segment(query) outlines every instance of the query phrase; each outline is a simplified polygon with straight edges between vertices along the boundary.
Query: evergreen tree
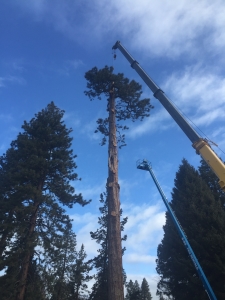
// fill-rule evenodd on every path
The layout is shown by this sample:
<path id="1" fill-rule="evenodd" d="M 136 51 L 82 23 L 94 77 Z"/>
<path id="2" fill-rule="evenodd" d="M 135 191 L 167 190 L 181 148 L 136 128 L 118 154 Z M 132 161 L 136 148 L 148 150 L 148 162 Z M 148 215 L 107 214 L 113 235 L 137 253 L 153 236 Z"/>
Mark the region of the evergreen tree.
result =
<path id="1" fill-rule="evenodd" d="M 224 284 L 225 276 L 225 214 L 220 202 L 216 200 L 208 187 L 199 175 L 199 173 L 184 159 L 176 175 L 175 182 L 175 187 L 173 188 L 171 206 L 185 232 L 199 262 L 218 299 L 225 299 L 225 294 Z M 159 296 L 161 293 L 174 299 L 184 299 L 203 300 L 209 298 L 205 292 L 191 260 L 167 212 L 166 214 L 166 223 L 164 227 L 164 236 L 162 241 L 158 248 L 157 271 L 161 278 L 158 284 L 158 292 Z"/>
<path id="2" fill-rule="evenodd" d="M 152 298 L 150 291 L 149 285 L 146 279 L 144 277 L 141 285 L 141 295 L 140 299 L 143 300 L 151 300 Z"/>
<path id="3" fill-rule="evenodd" d="M 46 285 L 47 293 L 45 294 L 51 295 L 51 300 L 69 299 L 69 291 L 68 284 L 69 280 L 68 279 L 71 274 L 75 261 L 77 257 L 76 244 L 76 236 L 72 229 L 72 225 L 69 220 L 62 235 L 55 234 L 51 235 L 49 242 L 50 242 L 49 247 L 45 250 L 44 254 L 44 265 L 43 278 L 47 284 Z"/>
<path id="4" fill-rule="evenodd" d="M 134 283 L 131 279 L 126 285 L 126 289 L 127 291 L 125 299 L 128 300 L 140 300 L 141 298 L 141 292 L 140 287 L 137 280 L 136 279 Z"/>
<path id="5" fill-rule="evenodd" d="M 91 260 L 92 266 L 96 269 L 97 273 L 94 277 L 96 281 L 95 282 L 92 288 L 92 292 L 90 296 L 90 300 L 97 300 L 103 299 L 108 300 L 108 240 L 107 236 L 108 232 L 108 212 L 107 193 L 100 194 L 100 202 L 104 205 L 99 208 L 101 215 L 98 219 L 98 222 L 100 226 L 95 232 L 90 232 L 91 238 L 95 240 L 102 247 L 98 251 L 99 254 L 93 259 Z M 124 231 L 124 226 L 127 222 L 127 218 L 123 218 L 121 222 L 121 231 Z M 126 275 L 123 269 L 123 273 L 124 283 L 126 280 Z M 127 236 L 125 234 L 122 238 L 122 240 L 126 240 Z M 122 254 L 125 252 L 125 246 L 122 250 Z M 122 210 L 120 210 L 120 214 L 122 215 Z"/>
<path id="6" fill-rule="evenodd" d="M 91 272 L 92 267 L 90 266 L 90 262 L 85 262 L 85 260 L 87 256 L 86 252 L 84 251 L 84 247 L 83 243 L 80 250 L 77 254 L 76 261 L 75 259 L 75 264 L 73 265 L 69 283 L 71 294 L 71 300 L 79 300 L 81 296 L 82 297 L 85 292 L 87 293 L 87 289 L 88 287 L 86 283 L 92 279 L 92 276 L 89 275 L 90 270 Z"/>
<path id="7" fill-rule="evenodd" d="M 159 300 L 165 300 L 165 299 L 160 291 L 159 296 Z M 172 300 L 172 298 L 168 298 L 166 299 L 171 299 Z"/>
<path id="8" fill-rule="evenodd" d="M 60 205 L 64 205 L 70 208 L 76 203 L 85 205 L 89 202 L 83 199 L 81 194 L 76 195 L 73 187 L 70 182 L 78 179 L 78 175 L 75 173 L 76 165 L 75 160 L 76 156 L 71 148 L 72 138 L 70 137 L 71 129 L 67 129 L 62 119 L 65 112 L 57 108 L 52 101 L 47 107 L 37 114 L 29 123 L 25 121 L 22 127 L 23 132 L 18 135 L 17 139 L 12 142 L 10 147 L 7 151 L 0 159 L 0 178 L 2 181 L 0 186 L 1 192 L 0 203 L 1 208 L 0 215 L 3 218 L 0 224 L 1 242 L 1 251 L 4 255 L 1 261 L 1 268 L 5 268 L 6 274 L 0 278 L 1 290 L 8 290 L 16 300 L 24 300 L 28 282 L 31 262 L 38 257 L 41 259 L 40 252 L 41 246 L 47 251 L 51 241 L 50 232 L 57 234 L 63 233 L 68 223 L 68 218 Z M 11 299 L 10 296 L 4 299 Z"/>
<path id="9" fill-rule="evenodd" d="M 108 290 L 109 300 L 124 300 L 123 283 L 122 256 L 120 224 L 120 206 L 119 195 L 118 172 L 117 140 L 121 146 L 125 145 L 125 135 L 120 133 L 117 135 L 117 131 L 129 129 L 121 123 L 116 124 L 116 122 L 124 121 L 128 119 L 134 121 L 138 119 L 142 121 L 144 117 L 149 116 L 149 112 L 152 107 L 149 99 L 140 100 L 142 92 L 141 87 L 137 82 L 125 78 L 123 74 L 113 74 L 113 67 L 106 67 L 99 70 L 95 67 L 85 74 L 88 90 L 84 93 L 92 100 L 96 98 L 100 100 L 103 95 L 107 100 L 107 105 L 108 117 L 98 119 L 97 122 L 98 125 L 97 130 L 103 134 L 102 145 L 104 145 L 108 139 L 108 176 L 107 185 L 108 207 L 109 214 L 108 215 L 108 255 L 109 259 L 108 264 Z"/>
<path id="10" fill-rule="evenodd" d="M 205 181 L 212 192 L 216 200 L 220 200 L 221 201 L 224 208 L 225 210 L 225 192 L 222 191 L 218 182 L 218 178 L 215 174 L 211 169 L 207 163 L 202 159 L 201 162 L 201 164 L 199 168 L 199 172 L 204 181 Z"/>

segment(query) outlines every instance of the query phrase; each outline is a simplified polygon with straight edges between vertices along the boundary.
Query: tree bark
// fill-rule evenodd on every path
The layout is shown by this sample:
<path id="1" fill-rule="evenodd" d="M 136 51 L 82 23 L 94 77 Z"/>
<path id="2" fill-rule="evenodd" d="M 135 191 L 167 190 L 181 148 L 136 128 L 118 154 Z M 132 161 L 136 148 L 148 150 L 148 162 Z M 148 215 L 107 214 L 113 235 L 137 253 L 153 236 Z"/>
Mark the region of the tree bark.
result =
<path id="1" fill-rule="evenodd" d="M 120 226 L 120 206 L 119 195 L 118 172 L 118 162 L 117 147 L 115 115 L 115 101 L 113 84 L 110 92 L 109 107 L 108 105 L 109 113 L 109 136 L 108 159 L 108 177 L 107 184 L 108 206 L 108 258 L 109 262 L 108 273 L 108 300 L 124 300 L 123 280 L 122 261 L 121 231 Z"/>

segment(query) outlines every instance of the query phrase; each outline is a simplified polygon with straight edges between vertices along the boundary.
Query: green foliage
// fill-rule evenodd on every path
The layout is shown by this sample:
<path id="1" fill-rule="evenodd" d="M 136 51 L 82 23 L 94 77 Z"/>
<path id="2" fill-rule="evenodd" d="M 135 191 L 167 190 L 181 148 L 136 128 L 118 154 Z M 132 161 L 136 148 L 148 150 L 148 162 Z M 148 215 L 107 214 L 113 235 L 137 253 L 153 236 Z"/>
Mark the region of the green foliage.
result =
<path id="1" fill-rule="evenodd" d="M 149 285 L 146 279 L 144 277 L 141 285 L 141 298 L 139 299 L 144 300 L 151 300 L 152 298 L 150 291 Z"/>
<path id="2" fill-rule="evenodd" d="M 184 159 L 176 175 L 175 182 L 175 187 L 173 188 L 171 206 L 186 234 L 192 248 L 198 260 L 218 299 L 225 299 L 225 294 L 224 284 L 225 276 L 225 213 L 220 201 L 215 200 L 214 196 L 197 171 Z M 187 299 L 200 300 L 209 299 L 197 274 L 193 264 L 167 212 L 166 214 L 166 223 L 164 227 L 164 237 L 158 248 L 157 271 L 161 278 L 158 284 L 158 294 L 163 294 L 174 299 Z"/>
<path id="3" fill-rule="evenodd" d="M 43 268 L 50 264 L 54 270 L 54 259 L 59 258 L 66 246 L 62 240 L 63 236 L 71 226 L 70 221 L 65 211 L 61 206 L 64 205 L 70 208 L 77 203 L 83 206 L 90 202 L 84 200 L 81 194 L 76 194 L 71 182 L 79 179 L 75 171 L 77 167 L 75 161 L 76 156 L 71 148 L 72 142 L 71 129 L 67 129 L 62 119 L 64 114 L 52 101 L 47 107 L 40 112 L 29 122 L 25 121 L 22 127 L 23 130 L 11 144 L 11 146 L 4 155 L 0 157 L 0 252 L 2 256 L 0 262 L 0 268 L 5 270 L 5 274 L 0 277 L 0 292 L 9 293 L 5 299 L 10 299 L 10 294 L 20 292 L 25 285 L 27 293 L 30 287 L 37 283 L 42 283 L 46 273 Z"/>
<path id="4" fill-rule="evenodd" d="M 125 299 L 128 300 L 140 300 L 141 298 L 141 292 L 140 287 L 136 279 L 134 283 L 131 279 L 126 285 L 126 289 L 127 291 Z"/>
<path id="5" fill-rule="evenodd" d="M 199 168 L 199 172 L 201 176 L 208 186 L 212 192 L 214 197 L 217 201 L 221 201 L 222 204 L 225 210 L 225 192 L 222 191 L 218 182 L 218 178 L 215 174 L 211 169 L 207 163 L 203 160 L 201 160 L 201 164 Z"/>
<path id="6" fill-rule="evenodd" d="M 125 299 L 128 300 L 139 300 L 137 299 L 144 300 L 150 300 L 152 299 L 148 282 L 147 281 L 144 277 L 140 288 L 138 281 L 136 280 L 133 282 L 131 279 L 126 285 L 126 289 L 127 291 Z"/>
<path id="7" fill-rule="evenodd" d="M 86 283 L 92 279 L 93 277 L 89 275 L 90 270 L 91 271 L 92 267 L 90 266 L 90 262 L 85 262 L 87 255 L 84 250 L 84 245 L 82 244 L 81 248 L 77 255 L 75 262 L 75 264 L 73 265 L 69 283 L 71 294 L 71 299 L 77 300 L 86 292 L 87 294 L 87 289 L 88 287 Z"/>
<path id="8" fill-rule="evenodd" d="M 131 81 L 127 78 L 121 73 L 115 74 L 113 72 L 113 67 L 106 66 L 102 69 L 98 69 L 96 66 L 84 74 L 87 81 L 87 91 L 85 91 L 85 95 L 87 95 L 91 101 L 96 98 L 100 100 L 104 97 L 108 100 L 110 96 L 110 91 L 113 86 L 116 103 L 116 118 L 118 122 L 128 120 L 126 119 L 131 119 L 133 122 L 138 119 L 142 121 L 144 118 L 149 116 L 150 109 L 154 108 L 150 103 L 150 99 L 146 98 L 141 100 L 140 98 L 142 94 L 142 86 L 132 79 Z M 108 118 L 99 118 L 97 121 L 98 126 L 95 132 L 100 132 L 103 134 L 102 145 L 106 143 L 107 138 L 109 134 L 108 127 Z M 127 130 L 129 127 L 117 123 L 118 138 L 118 142 L 121 148 L 125 144 L 125 135 L 120 133 L 121 130 Z"/>

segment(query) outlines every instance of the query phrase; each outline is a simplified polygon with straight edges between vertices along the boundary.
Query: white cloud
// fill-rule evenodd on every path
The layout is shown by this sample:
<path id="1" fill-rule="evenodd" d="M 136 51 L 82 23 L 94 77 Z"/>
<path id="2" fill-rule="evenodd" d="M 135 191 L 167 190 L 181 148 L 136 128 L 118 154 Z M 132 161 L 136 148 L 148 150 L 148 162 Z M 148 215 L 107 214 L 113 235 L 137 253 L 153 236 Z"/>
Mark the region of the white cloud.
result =
<path id="1" fill-rule="evenodd" d="M 205 35 L 207 40 L 210 39 L 211 43 L 207 45 L 207 49 L 213 48 L 214 43 L 221 47 L 225 42 L 224 30 L 223 30 L 225 21 L 224 16 L 225 10 L 223 1 L 214 1 L 214 2 L 203 0 L 194 3 L 188 0 L 174 1 L 151 1 L 143 0 L 132 4 L 131 9 L 128 1 L 124 3 L 121 12 L 125 21 L 129 20 L 129 24 L 134 30 L 133 19 L 136 26 L 132 39 L 133 46 L 136 48 L 149 50 L 156 55 L 165 55 L 173 57 L 185 52 L 191 53 L 195 53 L 198 48 L 202 49 L 204 46 Z M 217 43 L 220 39 L 221 44 Z"/>
<path id="2" fill-rule="evenodd" d="M 105 3 L 104 1 L 98 0 L 92 2 L 53 0 L 55 1 L 38 0 L 32 1 L 18 0 L 17 4 L 30 13 L 38 20 L 44 20 L 69 37 L 83 43 L 96 40 L 103 42 L 106 36 L 125 38 L 133 36 L 128 43 L 136 49 L 138 48 L 142 51 L 150 52 L 156 56 L 160 55 L 172 57 L 179 55 L 183 53 L 194 54 L 202 50 L 212 52 L 221 52 L 225 44 L 225 34 L 224 30 L 225 22 L 225 8 L 222 0 L 200 0 L 194 3 L 187 0 L 163 1 L 152 0 L 150 3 L 148 0 L 142 0 L 135 2 L 116 0 Z"/>
<path id="3" fill-rule="evenodd" d="M 224 120 L 225 112 L 224 113 L 225 93 L 225 79 L 221 76 L 215 74 L 213 69 L 208 70 L 208 69 L 198 65 L 193 67 L 187 67 L 184 72 L 174 73 L 169 77 L 168 77 L 163 85 L 166 93 L 171 95 L 170 99 L 175 99 L 176 104 L 177 104 L 180 110 L 181 107 L 183 112 L 188 112 L 190 117 L 190 113 L 193 113 L 191 117 L 196 125 L 209 125 L 215 121 L 219 121 Z"/>
<path id="4" fill-rule="evenodd" d="M 128 216 L 128 221 L 125 227 L 125 232 L 128 236 L 126 243 L 127 250 L 124 257 L 125 261 L 131 254 L 133 259 L 133 263 L 135 257 L 137 258 L 137 262 L 140 262 L 140 259 L 146 261 L 146 263 L 153 260 L 149 260 L 150 250 L 155 247 L 156 248 L 162 237 L 162 227 L 165 222 L 165 212 L 161 210 L 161 206 L 157 204 L 157 205 L 148 206 L 144 204 L 140 206 L 132 206 L 123 208 L 124 216 Z M 138 256 L 143 257 L 138 259 Z M 139 255 L 135 256 L 134 253 Z M 129 256 L 126 259 L 126 255 Z"/>
<path id="5" fill-rule="evenodd" d="M 81 124 L 81 120 L 77 113 L 75 112 L 65 112 L 64 116 L 63 117 L 64 120 L 68 123 L 69 123 L 69 127 L 70 125 L 73 129 L 74 127 L 76 128 L 80 126 Z"/>
<path id="6" fill-rule="evenodd" d="M 82 215 L 80 214 L 76 214 L 70 215 L 70 218 L 73 219 L 73 225 L 75 232 L 77 236 L 77 249 L 78 247 L 78 250 L 82 243 L 83 245 L 84 243 L 86 254 L 87 252 L 88 259 L 93 258 L 93 256 L 97 255 L 97 250 L 100 246 L 95 241 L 91 239 L 90 234 L 91 231 L 95 231 L 98 227 L 98 222 L 97 224 L 98 216 L 99 215 L 90 213 L 86 213 Z"/>
<path id="7" fill-rule="evenodd" d="M 66 63 L 72 68 L 76 70 L 79 66 L 84 65 L 83 61 L 79 59 L 75 59 L 73 60 L 68 60 Z"/>
<path id="8" fill-rule="evenodd" d="M 145 276 L 150 286 L 151 292 L 154 300 L 158 280 L 158 276 L 152 271 L 154 268 L 156 256 L 151 254 L 150 253 L 150 249 L 156 247 L 162 237 L 162 227 L 165 222 L 165 216 L 164 212 L 160 212 L 160 205 L 148 206 L 145 204 L 141 206 L 132 206 L 134 205 L 124 206 L 124 215 L 129 215 L 128 222 L 125 226 L 125 231 L 128 236 L 128 240 L 124 243 L 127 249 L 124 255 L 123 260 L 124 267 L 132 265 L 132 270 L 139 270 L 139 266 L 143 265 L 147 267 L 146 271 L 138 272 L 130 274 L 128 271 L 127 275 L 127 280 L 138 280 L 140 284 Z M 90 231 L 95 231 L 98 227 L 96 220 L 98 219 L 98 215 L 89 212 L 82 215 L 78 214 L 69 215 L 73 220 L 73 226 L 77 236 L 77 244 L 78 250 L 82 243 L 85 245 L 85 250 L 88 256 L 87 259 L 92 258 L 97 255 L 97 250 L 99 249 L 99 245 L 95 241 L 90 239 Z M 93 281 L 89 283 L 90 290 Z"/>
<path id="9" fill-rule="evenodd" d="M 106 181 L 104 180 L 103 182 L 95 185 L 85 185 L 81 182 L 83 181 L 77 182 L 76 183 L 76 193 L 82 193 L 83 197 L 86 199 L 92 199 L 96 197 L 100 197 L 100 194 L 104 192 L 105 191 Z"/>
<path id="10" fill-rule="evenodd" d="M 141 255 L 137 253 L 131 253 L 127 255 L 126 254 L 124 261 L 127 263 L 151 263 L 155 264 L 156 256 L 146 255 Z"/>
<path id="11" fill-rule="evenodd" d="M 58 69 L 57 70 L 60 75 L 69 76 L 70 76 L 71 72 L 75 71 L 76 70 L 81 66 L 84 65 L 83 61 L 81 59 L 72 59 L 74 60 L 69 60 L 65 61 L 62 67 Z"/>
<path id="12" fill-rule="evenodd" d="M 161 109 L 157 112 L 153 110 L 150 117 L 146 119 L 142 122 L 139 124 L 135 126 L 130 126 L 130 130 L 126 135 L 132 138 L 135 138 L 144 134 L 152 132 L 157 132 L 171 128 L 174 125 L 172 121 L 171 123 L 171 118 L 165 109 Z"/>
<path id="13" fill-rule="evenodd" d="M 214 108 L 214 109 L 203 114 L 199 117 L 195 117 L 193 120 L 194 124 L 199 125 L 205 126 L 209 125 L 215 121 L 224 120 L 225 116 L 225 110 L 222 110 L 221 107 L 217 107 L 219 108 Z"/>
<path id="14" fill-rule="evenodd" d="M 8 70 L 8 73 L 13 73 L 17 72 L 21 73 L 25 71 L 26 71 L 25 64 L 26 66 L 26 62 L 21 58 L 17 58 L 8 60 L 5 58 L 3 59 L 1 63 L 4 67 L 5 68 Z"/>
<path id="15" fill-rule="evenodd" d="M 120 190 L 120 194 L 121 198 L 125 199 L 124 198 L 124 197 L 129 198 L 130 194 L 132 193 L 132 189 L 136 187 L 138 185 L 138 181 L 134 181 L 133 179 L 132 183 L 130 180 L 123 179 L 119 179 Z"/>
<path id="16" fill-rule="evenodd" d="M 11 122 L 13 119 L 12 115 L 10 114 L 0 114 L 0 120 L 3 122 Z"/>
<path id="17" fill-rule="evenodd" d="M 199 65 L 196 66 L 188 67 L 184 70 L 185 71 L 173 73 L 165 79 L 161 86 L 162 86 L 165 93 L 179 111 L 185 114 L 185 118 L 191 119 L 193 123 L 199 126 L 206 126 L 210 125 L 214 122 L 223 121 L 225 117 L 225 79 L 221 76 L 217 75 L 215 70 L 206 68 Z M 170 116 L 163 107 L 157 112 L 153 109 L 150 117 L 146 119 L 138 125 L 131 127 L 127 135 L 133 138 L 151 132 L 153 132 L 170 129 L 174 124 Z"/>
<path id="18" fill-rule="evenodd" d="M 5 77 L 0 77 L 0 87 L 6 87 L 7 85 L 7 83 L 15 83 L 20 85 L 24 85 L 26 84 L 26 80 L 24 78 L 16 76 L 7 76 Z"/>
<path id="19" fill-rule="evenodd" d="M 96 123 L 96 119 L 94 119 L 84 125 L 82 131 L 82 133 L 86 135 L 91 140 L 99 140 L 100 143 L 100 141 L 99 134 L 97 134 L 93 131 L 95 131 L 97 126 Z"/>
<path id="20" fill-rule="evenodd" d="M 223 159 L 224 162 L 225 160 L 225 130 L 224 126 L 222 127 L 220 127 L 213 131 L 211 135 L 212 137 L 213 142 L 217 142 L 215 143 L 218 144 L 218 148 L 217 146 L 216 151 L 217 155 Z"/>
<path id="21" fill-rule="evenodd" d="M 225 79 L 221 76 L 217 75 L 212 68 L 208 69 L 200 65 L 196 65 L 198 66 L 187 67 L 183 72 L 175 73 L 168 77 L 163 85 L 164 85 L 165 91 L 168 95 L 168 92 L 172 94 L 173 98 L 178 101 L 178 105 L 185 109 L 198 108 L 198 110 L 207 111 L 215 108 L 224 104 L 225 96 Z"/>

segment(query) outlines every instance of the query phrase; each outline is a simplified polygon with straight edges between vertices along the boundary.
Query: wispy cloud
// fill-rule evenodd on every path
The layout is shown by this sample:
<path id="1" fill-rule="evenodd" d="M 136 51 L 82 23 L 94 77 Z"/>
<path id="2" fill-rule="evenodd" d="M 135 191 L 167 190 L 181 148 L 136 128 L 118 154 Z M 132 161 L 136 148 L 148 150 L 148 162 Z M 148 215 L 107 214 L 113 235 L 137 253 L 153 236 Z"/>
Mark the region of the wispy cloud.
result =
<path id="1" fill-rule="evenodd" d="M 224 126 L 222 126 L 213 131 L 211 135 L 213 140 L 214 141 L 218 144 L 218 148 L 216 148 L 216 153 L 225 160 L 225 130 Z"/>
<path id="2" fill-rule="evenodd" d="M 184 53 L 193 54 L 205 47 L 205 43 L 210 41 L 212 43 L 207 43 L 207 50 L 212 50 L 215 43 L 221 51 L 224 46 L 225 40 L 224 27 L 225 21 L 224 17 L 225 9 L 223 1 L 219 0 L 214 2 L 202 0 L 194 3 L 188 0 L 174 1 L 152 1 L 143 0 L 133 3 L 131 7 L 129 2 L 124 2 L 119 10 L 119 14 L 124 23 L 120 28 L 126 28 L 127 33 L 133 32 L 131 42 L 136 49 L 138 47 L 142 50 L 149 50 L 157 56 L 160 55 L 173 57 Z M 116 1 L 118 7 L 120 1 Z M 127 28 L 129 25 L 130 29 Z"/>
<path id="3" fill-rule="evenodd" d="M 10 114 L 0 114 L 0 118 L 1 122 L 11 122 L 13 119 L 12 115 Z"/>
<path id="4" fill-rule="evenodd" d="M 76 182 L 76 192 L 78 193 L 82 193 L 83 197 L 87 199 L 99 198 L 101 193 L 103 193 L 105 190 L 106 183 L 104 180 L 103 182 L 96 185 L 83 185 L 82 181 L 80 182 Z"/>
<path id="5" fill-rule="evenodd" d="M 190 118 L 195 125 L 200 126 L 207 126 L 215 122 L 224 120 L 225 116 L 225 79 L 217 74 L 215 70 L 206 68 L 200 65 L 188 67 L 183 71 L 176 72 L 167 77 L 161 85 L 165 93 L 179 110 L 180 111 L 185 114 L 185 118 Z M 151 116 L 141 123 L 141 124 L 131 127 L 127 135 L 132 138 L 143 135 L 150 132 L 156 132 L 170 129 L 174 124 L 170 116 L 163 107 L 157 112 L 152 109 Z"/>
<path id="6" fill-rule="evenodd" d="M 156 256 L 146 255 L 141 255 L 136 253 L 132 253 L 125 256 L 125 262 L 132 263 L 148 263 L 155 264 Z"/>
<path id="7" fill-rule="evenodd" d="M 89 259 L 96 255 L 97 255 L 97 250 L 99 246 L 95 241 L 90 238 L 90 232 L 96 230 L 98 226 L 97 222 L 98 218 L 98 215 L 90 213 L 87 213 L 82 215 L 80 214 L 76 214 L 70 215 L 70 218 L 73 219 L 73 226 L 77 236 L 78 249 L 83 243 L 85 246 L 85 250 L 87 254 Z"/>
<path id="8" fill-rule="evenodd" d="M 10 83 L 15 84 L 24 85 L 26 84 L 26 80 L 24 78 L 16 76 L 7 76 L 5 77 L 0 77 L 0 87 L 6 87 L 8 83 L 9 84 Z"/>
<path id="9" fill-rule="evenodd" d="M 215 121 L 222 120 L 224 119 L 225 97 L 225 80 L 223 77 L 216 74 L 213 69 L 209 69 L 205 68 L 200 65 L 188 67 L 183 72 L 175 73 L 168 77 L 163 85 L 168 95 L 169 93 L 176 103 L 183 111 L 188 113 L 192 117 L 194 122 L 198 125 L 208 125 Z"/>
<path id="10" fill-rule="evenodd" d="M 63 119 L 67 122 L 67 124 L 73 128 L 76 127 L 74 128 L 78 128 L 81 124 L 81 120 L 77 113 L 72 111 L 70 112 L 65 112 Z"/>
<path id="11" fill-rule="evenodd" d="M 83 61 L 79 59 L 75 59 L 73 60 L 69 60 L 65 61 L 62 67 L 57 70 L 59 74 L 66 76 L 70 76 L 70 74 L 76 70 L 81 66 L 84 65 Z"/>
<path id="12" fill-rule="evenodd" d="M 165 223 L 165 213 L 161 211 L 161 206 L 157 204 L 152 206 L 149 206 L 145 204 L 139 206 L 129 205 L 124 205 L 124 216 L 128 214 L 128 222 L 125 226 L 125 232 L 128 236 L 128 239 L 125 243 L 126 249 L 123 259 L 123 263 L 124 267 L 130 269 L 131 267 L 133 273 L 127 272 L 127 280 L 137 280 L 141 284 L 144 277 L 146 278 L 149 283 L 153 298 L 156 291 L 156 288 L 158 277 L 154 270 L 156 255 L 156 253 L 152 254 L 151 249 L 156 248 L 162 237 L 162 227 Z M 97 214 L 88 212 L 84 214 L 74 214 L 69 216 L 73 219 L 73 226 L 77 236 L 78 249 L 82 243 L 85 245 L 85 250 L 89 260 L 98 254 L 99 245 L 94 240 L 90 239 L 90 231 L 95 231 L 98 227 L 97 219 L 99 215 Z M 140 265 L 145 266 L 140 273 L 139 271 Z M 91 288 L 93 282 L 88 285 Z"/>
<path id="13" fill-rule="evenodd" d="M 0 62 L 4 69 L 6 69 L 9 74 L 17 72 L 21 73 L 25 71 L 26 71 L 26 61 L 24 59 L 20 58 L 14 58 L 16 59 L 11 59 L 9 60 L 5 59 Z"/>
<path id="14" fill-rule="evenodd" d="M 56 1 L 35 0 L 33 1 L 17 0 L 17 4 L 30 13 L 39 21 L 43 20 L 48 23 L 52 24 L 56 29 L 62 32 L 69 37 L 82 42 L 97 40 L 103 40 L 108 33 L 112 36 L 123 38 L 132 35 L 132 39 L 129 40 L 130 45 L 143 51 L 150 52 L 156 56 L 160 55 L 174 57 L 183 53 L 191 54 L 200 53 L 203 48 L 205 53 L 205 51 L 216 53 L 221 52 L 225 44 L 225 34 L 224 30 L 225 22 L 225 8 L 222 0 L 200 0 L 194 3 L 187 0 L 168 1 L 146 0 L 141 0 L 137 2 L 133 2 L 116 0 L 105 3 L 99 0 L 92 2 L 54 0 Z"/>
<path id="15" fill-rule="evenodd" d="M 137 138 L 135 137 L 141 136 L 147 133 L 152 132 L 166 130 L 172 127 L 173 126 L 173 122 L 171 122 L 171 118 L 168 113 L 163 109 L 161 109 L 157 112 L 153 110 L 151 116 L 139 124 L 135 126 L 130 126 L 130 130 L 126 135 L 132 138 Z"/>
<path id="16" fill-rule="evenodd" d="M 124 215 L 128 215 L 128 222 L 125 227 L 125 231 L 128 235 L 129 238 L 126 242 L 127 247 L 129 248 L 129 252 L 134 252 L 143 255 L 148 259 L 148 252 L 153 246 L 153 243 L 156 248 L 161 238 L 162 227 L 165 222 L 165 213 L 161 211 L 161 206 L 157 205 L 148 206 L 144 204 L 139 206 L 124 207 Z"/>

